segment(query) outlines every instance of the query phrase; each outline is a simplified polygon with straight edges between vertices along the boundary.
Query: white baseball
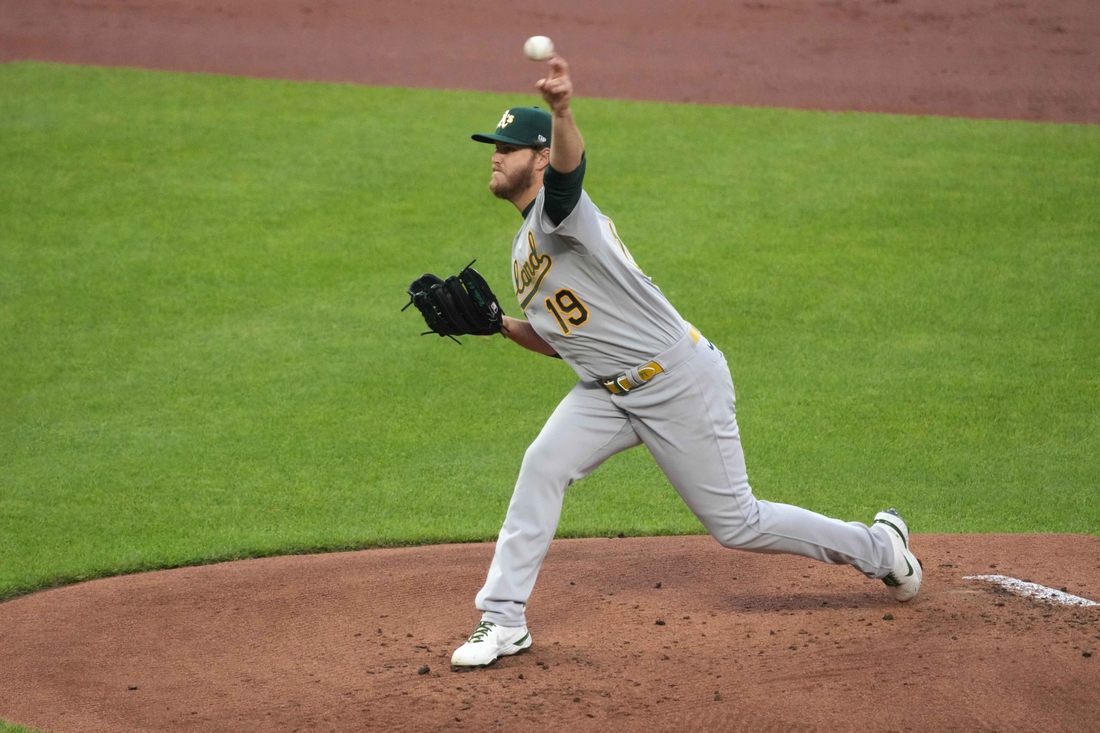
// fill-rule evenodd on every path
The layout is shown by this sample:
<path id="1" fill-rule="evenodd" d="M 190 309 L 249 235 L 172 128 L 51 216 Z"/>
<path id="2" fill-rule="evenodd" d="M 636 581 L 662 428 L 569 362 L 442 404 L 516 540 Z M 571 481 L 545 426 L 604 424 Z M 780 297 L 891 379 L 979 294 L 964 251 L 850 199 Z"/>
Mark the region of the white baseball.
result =
<path id="1" fill-rule="evenodd" d="M 548 58 L 552 55 L 554 48 L 552 40 L 545 36 L 534 36 L 527 39 L 524 45 L 524 52 L 527 58 L 536 61 L 542 61 Z"/>

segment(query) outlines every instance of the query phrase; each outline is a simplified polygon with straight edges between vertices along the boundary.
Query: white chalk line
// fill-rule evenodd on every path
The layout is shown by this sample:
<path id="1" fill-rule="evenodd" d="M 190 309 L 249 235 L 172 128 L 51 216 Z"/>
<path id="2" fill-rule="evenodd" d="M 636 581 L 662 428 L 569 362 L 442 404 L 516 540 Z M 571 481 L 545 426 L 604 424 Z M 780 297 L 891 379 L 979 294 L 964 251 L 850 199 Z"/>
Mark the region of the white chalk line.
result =
<path id="1" fill-rule="evenodd" d="M 1060 605 L 1089 607 L 1100 606 L 1100 603 L 1041 585 L 1001 575 L 977 575 L 963 577 L 967 580 L 978 580 L 987 581 L 1000 586 L 1011 592 L 1021 595 Z"/>

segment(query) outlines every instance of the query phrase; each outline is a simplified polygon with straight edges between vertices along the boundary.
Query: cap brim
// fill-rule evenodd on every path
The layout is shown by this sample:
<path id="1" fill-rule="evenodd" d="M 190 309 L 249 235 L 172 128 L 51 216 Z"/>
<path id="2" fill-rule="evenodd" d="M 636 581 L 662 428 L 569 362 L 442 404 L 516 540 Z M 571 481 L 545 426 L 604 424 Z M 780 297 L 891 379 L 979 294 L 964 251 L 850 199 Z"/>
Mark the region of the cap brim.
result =
<path id="1" fill-rule="evenodd" d="M 516 145 L 523 147 L 531 147 L 532 143 L 497 134 L 475 134 L 471 136 L 474 141 L 491 144 L 500 142 L 501 143 Z"/>

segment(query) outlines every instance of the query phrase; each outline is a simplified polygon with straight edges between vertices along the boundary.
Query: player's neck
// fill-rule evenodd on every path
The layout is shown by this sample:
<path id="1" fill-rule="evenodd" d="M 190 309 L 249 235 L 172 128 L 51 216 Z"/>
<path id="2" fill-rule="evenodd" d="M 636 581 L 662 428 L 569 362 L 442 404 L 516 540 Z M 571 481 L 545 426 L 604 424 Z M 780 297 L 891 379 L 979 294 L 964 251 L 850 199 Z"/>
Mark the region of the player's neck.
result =
<path id="1" fill-rule="evenodd" d="M 537 196 L 538 191 L 536 188 L 533 192 L 529 191 L 520 196 L 511 200 L 513 204 L 521 214 L 525 214 L 528 209 Z"/>
<path id="2" fill-rule="evenodd" d="M 530 187 L 510 200 L 520 213 L 523 214 L 535 199 L 543 186 L 543 175 L 541 170 L 535 175 Z"/>

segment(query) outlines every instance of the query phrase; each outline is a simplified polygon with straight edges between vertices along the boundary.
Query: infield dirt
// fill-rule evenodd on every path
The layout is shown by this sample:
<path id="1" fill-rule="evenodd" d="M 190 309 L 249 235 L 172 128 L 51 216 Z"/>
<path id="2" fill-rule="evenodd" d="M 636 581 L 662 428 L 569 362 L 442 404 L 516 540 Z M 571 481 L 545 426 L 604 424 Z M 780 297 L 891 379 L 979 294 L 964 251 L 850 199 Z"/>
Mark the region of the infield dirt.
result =
<path id="1" fill-rule="evenodd" d="M 963 575 L 1003 573 L 1100 600 L 1100 537 L 1042 535 L 915 535 L 914 546 L 925 565 L 925 588 L 912 604 L 894 604 L 881 585 L 852 571 L 796 558 L 728 552 L 706 537 L 557 540 L 550 552 L 530 607 L 534 649 L 483 671 L 453 673 L 446 660 L 478 620 L 471 603 L 489 565 L 491 543 L 267 559 L 114 578 L 39 593 L 0 605 L 0 718 L 53 731 L 243 731 L 496 729 L 662 730 L 1095 730 L 1100 708 L 1100 609 L 1051 606 L 1005 594 Z M 0 61 L 30 59 L 344 82 L 530 93 L 535 67 L 519 56 L 524 37 L 546 32 L 578 67 L 578 94 L 604 97 L 1100 123 L 1100 4 L 1089 0 L 892 0 L 641 3 L 510 3 L 354 2 L 350 0 L 104 0 L 100 2 L 0 0 Z"/>
<path id="2" fill-rule="evenodd" d="M 533 649 L 483 670 L 452 672 L 448 656 L 478 621 L 471 598 L 483 581 L 493 548 L 490 543 L 264 559 L 106 579 L 36 594 L 0 605 L 0 646 L 5 652 L 0 688 L 0 716 L 51 731 L 229 731 L 524 730 L 946 730 L 1093 731 L 1100 712 L 1100 608 L 1056 607 L 1008 595 L 965 575 L 997 572 L 1100 599 L 1100 537 L 1041 535 L 917 535 L 913 542 L 927 573 L 921 595 L 907 605 L 891 601 L 883 585 L 852 570 L 788 556 L 764 556 L 725 550 L 707 536 L 555 541 L 529 606 Z"/>

